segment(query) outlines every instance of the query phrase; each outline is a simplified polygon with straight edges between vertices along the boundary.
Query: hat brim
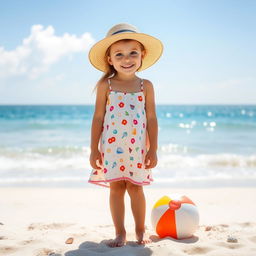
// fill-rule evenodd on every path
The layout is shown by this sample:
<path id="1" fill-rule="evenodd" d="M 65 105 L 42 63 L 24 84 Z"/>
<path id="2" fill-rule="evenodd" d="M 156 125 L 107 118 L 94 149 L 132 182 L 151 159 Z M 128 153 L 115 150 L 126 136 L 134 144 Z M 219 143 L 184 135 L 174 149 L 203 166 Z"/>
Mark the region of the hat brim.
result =
<path id="1" fill-rule="evenodd" d="M 162 54 L 163 50 L 163 46 L 160 40 L 152 36 L 146 34 L 140 33 L 120 33 L 103 39 L 93 45 L 89 53 L 89 59 L 92 65 L 97 69 L 104 72 L 108 70 L 106 61 L 105 60 L 105 55 L 108 48 L 114 43 L 120 40 L 125 39 L 130 39 L 135 40 L 139 42 L 144 46 L 145 50 L 145 54 L 142 61 L 142 64 L 138 71 L 141 71 L 151 66 L 159 59 Z"/>

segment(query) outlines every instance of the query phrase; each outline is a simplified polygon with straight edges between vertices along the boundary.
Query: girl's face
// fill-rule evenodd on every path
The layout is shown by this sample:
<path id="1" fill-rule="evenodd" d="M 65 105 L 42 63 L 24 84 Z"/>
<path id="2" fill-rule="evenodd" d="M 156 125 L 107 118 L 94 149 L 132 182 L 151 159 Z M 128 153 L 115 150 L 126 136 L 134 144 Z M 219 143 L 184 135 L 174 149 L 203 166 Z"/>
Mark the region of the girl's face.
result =
<path id="1" fill-rule="evenodd" d="M 117 72 L 120 73 L 127 74 L 125 75 L 133 74 L 140 68 L 142 60 L 144 56 L 145 52 L 142 48 L 141 44 L 138 42 L 134 40 L 121 40 L 111 45 L 110 50 L 109 56 L 107 58 L 109 64 L 112 65 Z"/>

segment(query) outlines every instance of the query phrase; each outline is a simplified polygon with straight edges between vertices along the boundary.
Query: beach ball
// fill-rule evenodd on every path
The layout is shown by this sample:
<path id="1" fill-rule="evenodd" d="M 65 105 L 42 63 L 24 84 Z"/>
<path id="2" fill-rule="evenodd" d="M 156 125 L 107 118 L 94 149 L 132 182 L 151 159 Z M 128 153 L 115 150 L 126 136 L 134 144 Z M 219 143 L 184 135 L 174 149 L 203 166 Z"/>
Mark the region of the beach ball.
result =
<path id="1" fill-rule="evenodd" d="M 157 201 L 154 206 L 151 213 L 151 220 L 153 228 L 160 238 L 163 238 L 168 236 L 177 239 L 182 239 L 191 237 L 194 233 L 198 227 L 199 223 L 199 213 L 196 205 L 187 196 L 183 195 L 178 195 L 174 194 L 169 196 L 164 196 Z"/>

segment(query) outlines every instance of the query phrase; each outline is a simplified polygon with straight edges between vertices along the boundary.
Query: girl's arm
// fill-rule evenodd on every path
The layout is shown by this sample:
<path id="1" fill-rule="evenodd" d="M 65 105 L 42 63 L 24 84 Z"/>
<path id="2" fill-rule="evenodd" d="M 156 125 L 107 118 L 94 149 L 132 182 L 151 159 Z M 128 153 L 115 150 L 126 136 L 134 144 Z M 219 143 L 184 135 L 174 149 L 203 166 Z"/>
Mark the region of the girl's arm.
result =
<path id="1" fill-rule="evenodd" d="M 158 124 L 156 112 L 155 99 L 153 84 L 148 80 L 144 80 L 145 87 L 143 88 L 146 88 L 146 97 L 145 104 L 147 123 L 147 129 L 149 138 L 150 146 L 149 150 L 157 151 L 158 145 Z"/>
<path id="2" fill-rule="evenodd" d="M 102 157 L 98 147 L 100 136 L 101 136 L 104 119 L 105 113 L 106 97 L 107 87 L 106 83 L 102 82 L 98 84 L 96 98 L 95 108 L 91 129 L 91 147 L 90 162 L 91 166 L 95 169 L 101 169 L 102 163 Z M 99 164 L 96 164 L 98 160 Z"/>
<path id="3" fill-rule="evenodd" d="M 106 96 L 108 85 L 105 81 L 102 81 L 102 82 L 98 84 L 97 90 L 95 107 L 94 114 L 92 122 L 91 131 L 91 151 L 98 150 L 98 146 L 100 137 L 101 136 L 104 119 L 105 114 L 106 98 L 107 100 Z"/>

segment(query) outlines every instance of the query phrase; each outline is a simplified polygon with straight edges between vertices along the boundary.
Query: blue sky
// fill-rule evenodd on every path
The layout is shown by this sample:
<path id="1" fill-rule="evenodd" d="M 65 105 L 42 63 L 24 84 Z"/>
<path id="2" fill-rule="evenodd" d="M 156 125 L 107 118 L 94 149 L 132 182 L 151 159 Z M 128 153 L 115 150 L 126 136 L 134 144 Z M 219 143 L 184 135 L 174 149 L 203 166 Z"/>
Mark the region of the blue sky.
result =
<path id="1" fill-rule="evenodd" d="M 137 74 L 141 77 L 153 81 L 157 104 L 256 104 L 256 35 L 255 31 L 256 23 L 256 1 L 239 0 L 195 0 L 125 1 L 103 1 L 58 1 L 5 1 L 1 3 L 0 20 L 0 104 L 94 104 L 96 95 L 91 92 L 102 73 L 93 68 L 89 63 L 87 55 L 89 49 L 93 43 L 103 38 L 110 27 L 118 23 L 127 22 L 137 26 L 141 32 L 150 34 L 162 40 L 164 47 L 164 53 L 159 62 L 147 70 Z"/>

